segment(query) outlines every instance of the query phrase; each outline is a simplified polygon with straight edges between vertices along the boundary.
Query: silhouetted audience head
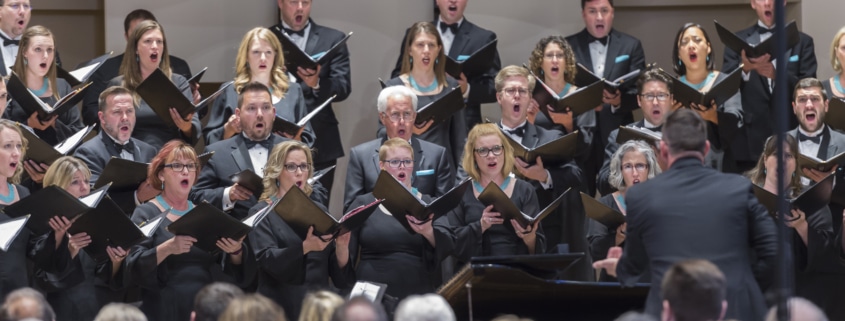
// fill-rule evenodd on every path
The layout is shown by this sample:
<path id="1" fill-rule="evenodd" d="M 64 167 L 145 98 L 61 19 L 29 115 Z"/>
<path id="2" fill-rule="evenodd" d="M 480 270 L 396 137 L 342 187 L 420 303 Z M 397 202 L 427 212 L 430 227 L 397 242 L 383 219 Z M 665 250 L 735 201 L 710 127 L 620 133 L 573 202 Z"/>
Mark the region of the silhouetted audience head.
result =
<path id="1" fill-rule="evenodd" d="M 44 321 L 53 321 L 57 318 L 52 308 L 41 293 L 31 288 L 23 288 L 13 291 L 7 295 L 0 312 L 0 320 L 5 321 L 18 321 L 28 319 L 32 319 Z"/>
<path id="2" fill-rule="evenodd" d="M 364 297 L 359 296 L 351 299 L 345 303 L 335 311 L 332 321 L 388 321 L 386 313 L 384 309 L 380 304 L 371 302 Z"/>
<path id="3" fill-rule="evenodd" d="M 808 300 L 798 297 L 793 297 L 788 300 L 788 306 L 790 311 L 788 320 L 793 321 L 828 321 L 828 319 L 824 312 L 816 305 Z M 777 321 L 776 311 L 777 307 L 772 307 L 767 314 L 766 321 Z"/>
<path id="4" fill-rule="evenodd" d="M 94 321 L 147 321 L 146 317 L 137 307 L 123 303 L 111 303 L 104 306 L 95 317 Z"/>
<path id="5" fill-rule="evenodd" d="M 657 319 L 650 315 L 643 313 L 633 311 L 629 311 L 621 315 L 613 321 L 657 321 Z"/>
<path id="6" fill-rule="evenodd" d="M 261 294 L 251 293 L 233 299 L 220 316 L 218 321 L 286 321 L 286 317 L 282 308 L 274 302 Z"/>
<path id="7" fill-rule="evenodd" d="M 511 314 L 507 314 L 505 315 L 501 315 L 491 320 L 492 321 L 533 321 L 532 319 L 528 318 L 522 318 L 516 315 Z"/>
<path id="8" fill-rule="evenodd" d="M 724 275 L 717 266 L 706 260 L 694 259 L 679 262 L 673 265 L 664 276 L 661 287 L 661 295 L 663 299 L 662 321 L 690 321 L 721 320 L 727 308 L 726 293 L 726 280 Z"/>
<path id="9" fill-rule="evenodd" d="M 193 310 L 191 317 L 191 321 L 217 321 L 219 317 L 227 307 L 232 300 L 236 298 L 244 295 L 243 291 L 236 286 L 228 283 L 219 282 L 215 282 L 204 287 L 199 291 L 195 297 Z"/>
<path id="10" fill-rule="evenodd" d="M 341 306 L 344 302 L 343 298 L 332 292 L 328 291 L 318 291 L 307 293 L 304 299 L 298 321 L 330 321 L 336 309 Z"/>
<path id="11" fill-rule="evenodd" d="M 456 319 L 454 312 L 446 300 L 442 296 L 435 294 L 426 294 L 424 295 L 412 295 L 404 299 L 398 306 L 395 315 L 395 320 L 408 321 L 455 321 Z"/>

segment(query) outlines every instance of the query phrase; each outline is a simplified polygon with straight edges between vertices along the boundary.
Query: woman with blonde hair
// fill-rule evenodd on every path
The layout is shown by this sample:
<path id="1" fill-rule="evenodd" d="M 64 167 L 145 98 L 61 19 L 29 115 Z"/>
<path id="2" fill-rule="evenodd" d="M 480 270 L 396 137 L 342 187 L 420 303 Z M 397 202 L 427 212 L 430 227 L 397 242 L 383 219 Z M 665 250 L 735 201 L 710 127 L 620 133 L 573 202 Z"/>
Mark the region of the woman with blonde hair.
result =
<path id="1" fill-rule="evenodd" d="M 286 321 L 285 313 L 281 307 L 263 295 L 256 293 L 252 293 L 233 299 L 229 304 L 224 312 L 219 317 L 218 321 L 242 321 L 246 320 L 255 321 Z"/>
<path id="2" fill-rule="evenodd" d="M 830 53 L 831 65 L 836 74 L 832 77 L 827 82 L 823 82 L 823 86 L 829 97 L 834 97 L 845 98 L 845 76 L 845 26 L 844 26 L 838 30 L 834 36 L 830 46 Z"/>
<path id="3" fill-rule="evenodd" d="M 332 292 L 326 291 L 316 291 L 307 294 L 302 304 L 302 309 L 299 315 L 298 321 L 331 321 L 335 310 L 343 304 L 344 300 L 338 295 Z"/>
<path id="4" fill-rule="evenodd" d="M 247 32 L 242 39 L 237 54 L 235 65 L 235 79 L 231 82 L 225 83 L 221 86 L 229 86 L 215 101 L 208 123 L 203 130 L 203 134 L 208 144 L 227 139 L 242 131 L 240 121 L 234 110 L 240 105 L 239 94 L 245 85 L 250 82 L 259 82 L 270 88 L 272 104 L 275 108 L 277 116 L 294 123 L 306 116 L 308 112 L 302 90 L 299 84 L 290 81 L 286 72 L 283 50 L 282 46 L 277 37 L 269 29 L 258 27 Z M 310 124 L 307 124 L 299 136 L 281 135 L 288 138 L 300 140 L 310 146 L 314 143 L 315 136 Z"/>
<path id="5" fill-rule="evenodd" d="M 125 303 L 109 303 L 101 309 L 94 319 L 94 321 L 147 321 L 147 319 L 143 313 L 136 307 Z M 58 314 L 64 318 L 66 317 L 64 315 Z"/>

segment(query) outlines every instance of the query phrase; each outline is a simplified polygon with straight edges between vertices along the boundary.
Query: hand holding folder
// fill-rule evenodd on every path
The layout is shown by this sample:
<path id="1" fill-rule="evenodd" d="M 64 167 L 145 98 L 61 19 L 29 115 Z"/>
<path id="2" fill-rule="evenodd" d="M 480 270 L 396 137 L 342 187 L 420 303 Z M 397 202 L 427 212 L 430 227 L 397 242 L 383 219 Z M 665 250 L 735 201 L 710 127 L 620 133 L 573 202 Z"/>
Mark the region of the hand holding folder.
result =
<path id="1" fill-rule="evenodd" d="M 407 215 L 411 216 L 419 223 L 426 223 L 448 213 L 459 204 L 470 184 L 471 180 L 468 178 L 459 183 L 447 192 L 429 203 L 426 203 L 415 196 L 402 184 L 386 171 L 382 170 L 378 177 L 372 194 L 378 199 L 384 199 L 383 205 L 398 222 L 411 234 L 416 234 L 406 216 Z"/>
<path id="2" fill-rule="evenodd" d="M 157 69 L 139 84 L 136 91 L 140 96 L 153 110 L 159 117 L 163 121 L 171 127 L 177 127 L 170 113 L 170 109 L 174 108 L 183 120 L 189 120 L 190 115 L 207 107 L 214 99 L 225 91 L 232 83 L 228 83 L 195 105 L 191 100 L 183 95 L 182 90 L 167 77 L 161 69 Z"/>
<path id="3" fill-rule="evenodd" d="M 296 187 L 290 189 L 275 206 L 274 210 L 295 232 L 301 239 L 305 240 L 309 234 L 309 229 L 313 227 L 313 234 L 324 239 L 332 239 L 360 228 L 383 200 L 377 200 L 370 204 L 364 205 L 349 211 L 338 220 L 311 200 L 300 188 Z"/>
<path id="4" fill-rule="evenodd" d="M 478 200 L 482 202 L 485 206 L 493 205 L 493 210 L 501 214 L 501 217 L 506 220 L 515 220 L 522 228 L 526 228 L 534 223 L 543 219 L 554 211 L 560 204 L 565 196 L 571 189 L 567 190 L 550 203 L 546 208 L 537 213 L 530 215 L 522 212 L 496 183 L 490 182 L 478 196 Z"/>

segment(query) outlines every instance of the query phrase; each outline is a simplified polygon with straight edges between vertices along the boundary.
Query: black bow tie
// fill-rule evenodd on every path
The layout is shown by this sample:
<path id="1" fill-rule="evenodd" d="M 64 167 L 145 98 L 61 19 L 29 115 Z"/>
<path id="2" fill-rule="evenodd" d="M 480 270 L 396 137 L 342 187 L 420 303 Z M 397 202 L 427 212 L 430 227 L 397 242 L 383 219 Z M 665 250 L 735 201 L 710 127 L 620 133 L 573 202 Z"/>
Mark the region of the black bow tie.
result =
<path id="1" fill-rule="evenodd" d="M 812 137 L 804 135 L 804 134 L 799 131 L 798 136 L 799 142 L 807 141 L 811 141 L 816 144 L 820 144 L 821 143 L 822 135 L 817 135 Z"/>
<path id="2" fill-rule="evenodd" d="M 520 136 L 518 137 L 523 137 L 527 126 L 527 124 L 516 128 L 515 129 L 505 130 L 508 134 L 513 135 Z"/>
<path id="3" fill-rule="evenodd" d="M 757 24 L 756 27 L 758 34 L 770 33 L 774 33 L 774 29 L 770 29 L 766 27 L 760 26 L 762 25 Z"/>
<path id="4" fill-rule="evenodd" d="M 134 155 L 135 150 L 134 146 L 135 147 L 134 143 L 130 138 L 125 144 L 121 144 L 115 141 L 114 140 L 114 145 L 118 152 L 119 153 L 123 153 L 121 152 L 125 150 L 129 153 Z"/>
<path id="5" fill-rule="evenodd" d="M 305 35 L 305 28 L 302 29 L 298 31 L 295 31 L 291 29 L 285 28 L 283 28 L 284 32 L 288 34 L 290 36 L 297 35 L 300 37 L 304 37 Z"/>
<path id="6" fill-rule="evenodd" d="M 603 46 L 606 46 L 608 41 L 608 38 L 610 37 L 606 36 L 601 38 L 597 38 L 592 35 L 588 33 L 589 40 L 588 43 L 594 42 L 596 41 L 600 42 Z"/>
<path id="7" fill-rule="evenodd" d="M 270 138 L 260 141 L 254 141 L 247 138 L 244 138 L 244 139 L 247 149 L 252 149 L 255 145 L 260 145 L 267 149 L 268 151 L 272 150 L 273 146 L 273 143 Z"/>
<path id="8" fill-rule="evenodd" d="M 0 35 L 0 39 L 1 37 L 3 40 L 3 45 L 4 47 L 9 45 L 11 44 L 18 45 L 19 47 L 20 42 L 19 40 L 9 39 L 2 35 Z"/>
<path id="9" fill-rule="evenodd" d="M 451 31 L 453 33 L 452 34 L 456 35 L 459 27 L 458 23 L 448 24 L 442 21 L 439 24 L 440 29 L 441 33 L 445 33 L 447 29 Z"/>

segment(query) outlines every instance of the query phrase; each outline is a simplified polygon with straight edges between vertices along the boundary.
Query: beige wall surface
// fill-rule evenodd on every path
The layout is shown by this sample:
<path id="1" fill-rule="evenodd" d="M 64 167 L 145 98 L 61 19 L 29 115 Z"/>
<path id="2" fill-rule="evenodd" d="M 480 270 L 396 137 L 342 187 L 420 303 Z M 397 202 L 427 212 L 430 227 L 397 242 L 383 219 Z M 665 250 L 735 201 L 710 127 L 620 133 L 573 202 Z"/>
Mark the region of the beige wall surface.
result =
<path id="1" fill-rule="evenodd" d="M 343 144 L 346 149 L 374 137 L 375 98 L 379 89 L 376 78 L 387 78 L 395 62 L 404 30 L 415 21 L 432 19 L 432 0 L 406 0 L 394 1 L 372 0 L 336 1 L 314 0 L 311 14 L 317 23 L 347 32 L 355 31 L 349 43 L 352 67 L 352 93 L 348 99 L 334 107 L 340 121 Z M 122 21 L 125 14 L 140 6 L 152 10 L 166 28 L 170 52 L 187 60 L 195 71 L 207 65 L 210 69 L 203 80 L 220 83 L 231 78 L 235 51 L 243 34 L 252 27 L 277 24 L 276 0 L 233 1 L 213 0 L 151 0 L 142 2 L 123 0 L 105 0 L 105 45 L 107 50 L 124 51 Z M 757 19 L 747 0 L 617 0 L 615 27 L 641 39 L 646 53 L 646 60 L 668 67 L 671 61 L 672 38 L 683 23 L 692 21 L 703 25 L 710 35 L 716 37 L 712 19 L 717 19 L 729 28 L 738 30 L 754 23 Z M 579 1 L 526 0 L 522 1 L 476 0 L 469 3 L 466 12 L 467 20 L 498 33 L 499 49 L 503 65 L 525 63 L 535 43 L 542 37 L 553 34 L 569 35 L 583 29 Z M 787 7 L 787 18 L 798 20 L 804 31 L 816 36 L 816 47 L 820 62 L 820 75 L 828 75 L 827 48 L 834 31 L 842 25 L 834 14 L 842 12 L 843 2 L 839 0 L 790 1 Z M 331 207 L 334 213 L 339 213 L 346 163 L 344 158 L 339 161 Z M 499 114 L 495 105 L 487 105 L 482 112 L 496 120 Z M 722 46 L 714 39 L 717 65 L 721 65 Z"/>

